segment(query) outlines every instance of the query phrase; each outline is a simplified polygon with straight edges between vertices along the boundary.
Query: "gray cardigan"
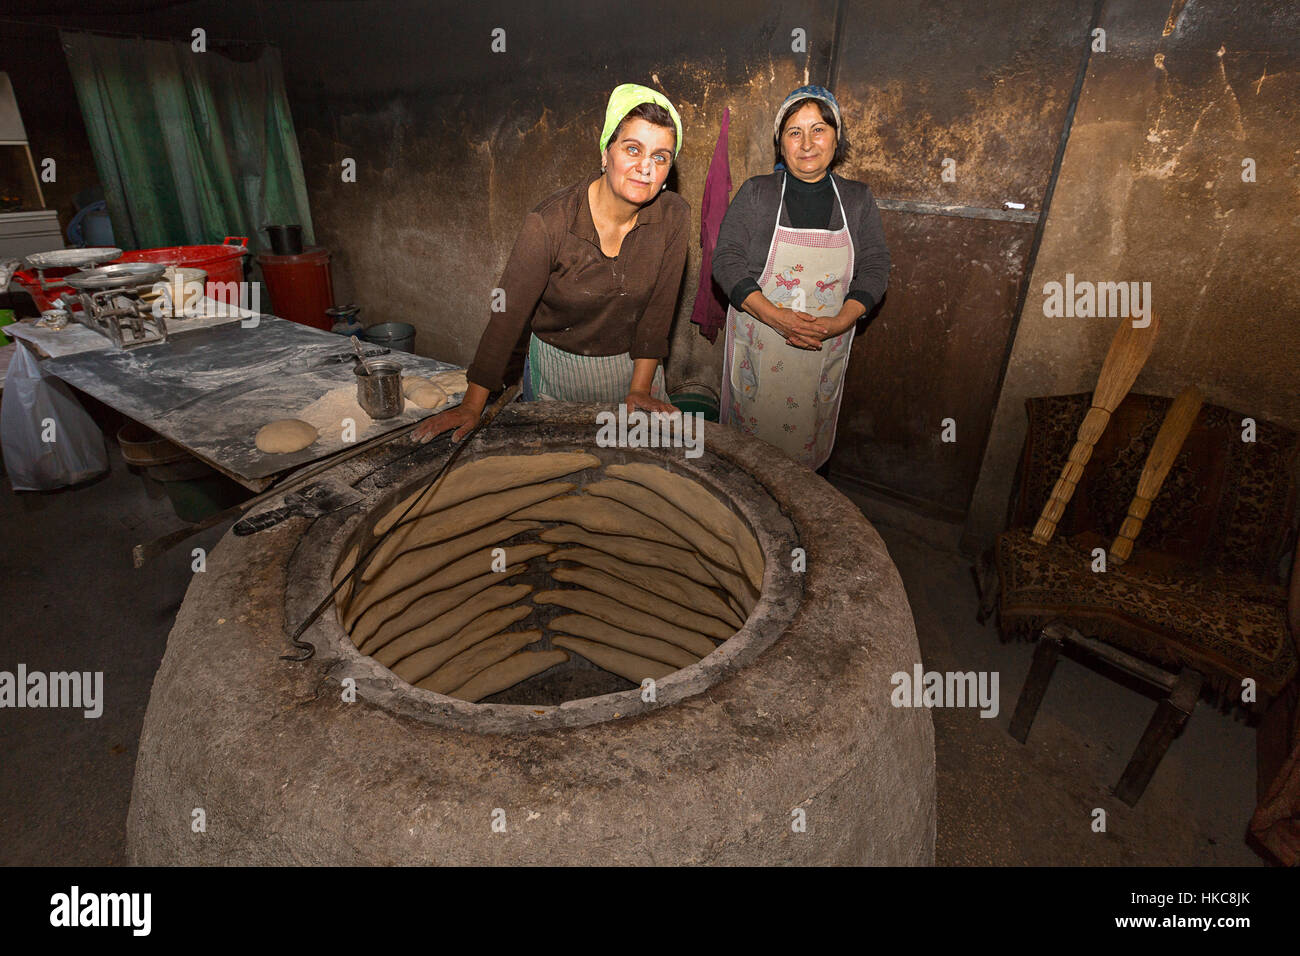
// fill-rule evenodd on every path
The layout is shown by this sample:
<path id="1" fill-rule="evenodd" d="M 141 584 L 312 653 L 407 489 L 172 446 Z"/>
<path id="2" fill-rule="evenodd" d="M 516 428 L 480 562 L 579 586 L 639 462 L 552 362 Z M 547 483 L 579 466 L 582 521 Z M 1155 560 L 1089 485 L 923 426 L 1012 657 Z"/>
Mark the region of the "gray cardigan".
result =
<path id="1" fill-rule="evenodd" d="M 737 191 L 722 222 L 713 258 L 713 276 L 726 294 L 731 297 L 739 287 L 743 289 L 742 301 L 755 289 L 766 263 L 781 195 L 783 172 L 749 178 Z M 847 179 L 831 173 L 838 188 L 854 247 L 854 273 L 846 297 L 861 301 L 869 313 L 883 296 L 887 285 L 890 262 L 880 214 L 870 189 L 865 183 Z M 829 228 L 838 229 L 842 225 L 839 204 L 834 204 Z M 787 208 L 782 210 L 781 225 L 792 226 Z M 732 302 L 739 311 L 741 302 Z"/>

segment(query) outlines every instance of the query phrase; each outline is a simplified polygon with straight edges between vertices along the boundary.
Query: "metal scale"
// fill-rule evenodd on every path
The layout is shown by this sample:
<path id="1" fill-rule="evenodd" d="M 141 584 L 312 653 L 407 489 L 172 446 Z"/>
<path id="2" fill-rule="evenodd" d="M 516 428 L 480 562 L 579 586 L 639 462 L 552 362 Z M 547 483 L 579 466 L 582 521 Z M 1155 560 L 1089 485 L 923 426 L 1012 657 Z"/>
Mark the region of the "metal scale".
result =
<path id="1" fill-rule="evenodd" d="M 155 284 L 164 278 L 166 265 L 146 262 L 126 262 L 86 269 L 65 277 L 62 281 L 76 290 L 81 311 L 72 314 L 81 324 L 108 338 L 119 348 L 128 349 L 167 341 L 167 329 L 162 315 L 146 297 L 152 298 Z"/>
<path id="2" fill-rule="evenodd" d="M 115 247 L 86 247 L 88 248 L 62 249 L 28 255 L 25 260 L 27 266 L 35 271 L 42 290 L 48 292 L 65 284 L 61 278 L 47 279 L 44 271 L 50 269 L 87 269 L 118 259 L 124 251 Z"/>

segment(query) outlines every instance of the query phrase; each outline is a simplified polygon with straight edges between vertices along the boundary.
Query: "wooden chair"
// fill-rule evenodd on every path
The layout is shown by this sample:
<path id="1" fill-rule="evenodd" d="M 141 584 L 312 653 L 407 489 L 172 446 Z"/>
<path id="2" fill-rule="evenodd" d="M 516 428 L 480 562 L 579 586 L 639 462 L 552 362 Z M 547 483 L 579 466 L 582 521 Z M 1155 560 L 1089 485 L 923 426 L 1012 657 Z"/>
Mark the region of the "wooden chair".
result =
<path id="1" fill-rule="evenodd" d="M 1293 544 L 1297 485 L 1297 437 L 1294 431 L 1256 420 L 1253 442 L 1243 441 L 1243 415 L 1217 406 L 1203 405 L 1148 515 L 1130 559 L 1094 572 L 1096 549 L 1106 552 L 1121 526 L 1152 443 L 1170 405 L 1170 399 L 1132 393 L 1119 405 L 1096 446 L 1054 538 L 1044 545 L 1031 540 L 1032 529 L 1070 451 L 1091 399 L 1085 394 L 1029 399 L 1029 425 L 1006 530 L 998 537 L 995 553 L 996 589 L 983 589 L 981 621 L 996 603 L 1002 637 L 1038 638 L 1032 665 L 1010 723 L 1010 734 L 1024 743 L 1064 643 L 1071 644 L 1166 692 L 1114 792 L 1129 805 L 1135 804 L 1205 688 L 1216 691 L 1220 701 L 1242 701 L 1243 680 L 1254 680 L 1261 706 L 1290 682 L 1297 669 L 1296 649 L 1288 634 L 1285 554 Z"/>

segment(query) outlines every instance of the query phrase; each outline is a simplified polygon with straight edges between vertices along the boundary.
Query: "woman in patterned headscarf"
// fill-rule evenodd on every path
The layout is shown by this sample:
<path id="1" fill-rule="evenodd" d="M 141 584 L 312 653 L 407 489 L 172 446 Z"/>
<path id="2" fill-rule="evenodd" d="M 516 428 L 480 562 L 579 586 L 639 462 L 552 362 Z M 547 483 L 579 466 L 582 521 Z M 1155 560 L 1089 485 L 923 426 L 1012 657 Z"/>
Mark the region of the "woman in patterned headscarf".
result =
<path id="1" fill-rule="evenodd" d="M 846 155 L 847 145 L 838 103 L 824 87 L 808 86 L 794 90 L 778 110 L 773 130 L 777 172 L 749 179 L 737 192 L 723 221 L 713 259 L 713 275 L 729 296 L 720 420 L 780 448 L 796 460 L 823 474 L 833 446 L 844 377 L 856 321 L 875 307 L 885 292 L 890 262 L 880 216 L 869 186 L 830 172 Z"/>
<path id="2" fill-rule="evenodd" d="M 683 139 L 680 117 L 668 98 L 647 87 L 627 83 L 612 91 L 600 140 L 602 172 L 547 198 L 528 215 L 501 280 L 505 311 L 493 312 L 467 373 L 469 384 L 462 405 L 432 417 L 415 431 L 416 440 L 425 441 L 454 427 L 457 441 L 478 421 L 490 392 L 499 388 L 512 352 L 526 329 L 531 329 L 523 380 L 523 399 L 625 403 L 631 408 L 670 413 L 660 362 L 667 355 L 669 330 L 685 262 L 690 219 L 689 206 L 678 194 L 661 192 Z"/>

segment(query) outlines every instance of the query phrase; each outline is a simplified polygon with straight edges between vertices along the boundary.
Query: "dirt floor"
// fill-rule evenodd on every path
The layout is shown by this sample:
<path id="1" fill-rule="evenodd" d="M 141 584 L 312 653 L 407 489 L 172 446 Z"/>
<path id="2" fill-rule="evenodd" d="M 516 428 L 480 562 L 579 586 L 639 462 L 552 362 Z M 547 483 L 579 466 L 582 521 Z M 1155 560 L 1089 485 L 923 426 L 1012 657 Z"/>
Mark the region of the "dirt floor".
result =
<path id="1" fill-rule="evenodd" d="M 976 709 L 935 710 L 938 805 L 937 862 L 942 865 L 1094 864 L 1260 864 L 1242 840 L 1254 801 L 1254 730 L 1202 703 L 1168 754 L 1139 805 L 1131 810 L 1110 794 L 1155 705 L 1150 699 L 1070 659 L 1062 659 L 1026 745 L 1017 744 L 1005 731 L 1032 653 L 1029 644 L 1002 644 L 994 627 L 975 624 L 976 598 L 967 560 L 956 552 L 956 530 L 865 499 L 857 499 L 878 526 L 907 586 L 927 669 L 997 671 L 1001 705 L 996 718 L 982 719 Z M 71 710 L 6 710 L 0 713 L 0 864 L 110 865 L 123 863 L 125 822 L 138 740 L 149 692 L 174 617 L 191 577 L 192 549 L 212 547 L 227 527 L 210 529 L 141 571 L 131 567 L 130 548 L 180 526 L 166 499 L 151 499 L 112 446 L 112 474 L 86 487 L 54 494 L 0 493 L 0 522 L 5 529 L 0 564 L 7 604 L 0 629 L 0 669 L 104 671 L 105 707 L 98 720 Z M 1106 810 L 1106 832 L 1093 831 L 1095 808 Z"/>

